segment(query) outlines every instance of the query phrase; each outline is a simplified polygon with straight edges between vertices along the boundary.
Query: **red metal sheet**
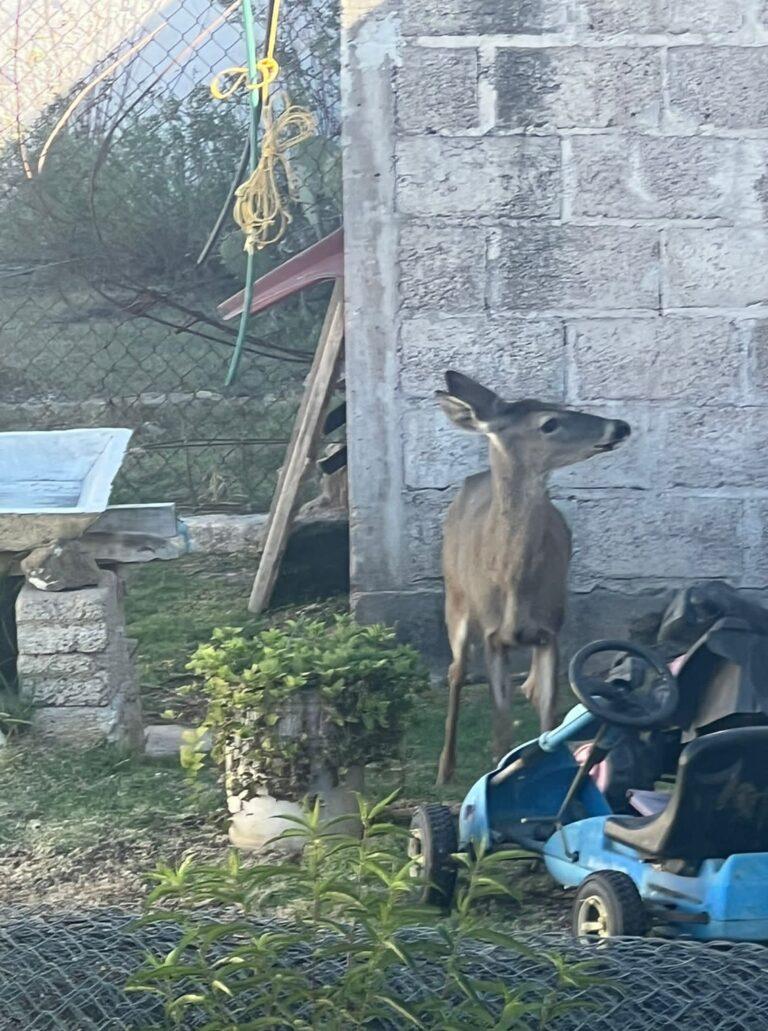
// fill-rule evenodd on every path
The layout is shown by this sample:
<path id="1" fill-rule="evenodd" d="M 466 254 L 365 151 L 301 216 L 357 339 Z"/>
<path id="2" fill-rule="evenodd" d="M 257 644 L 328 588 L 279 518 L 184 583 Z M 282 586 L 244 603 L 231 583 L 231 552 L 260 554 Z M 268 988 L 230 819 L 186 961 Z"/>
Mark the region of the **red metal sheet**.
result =
<path id="1" fill-rule="evenodd" d="M 255 281 L 250 313 L 257 313 L 308 286 L 324 281 L 343 277 L 344 263 L 343 228 L 340 228 Z M 243 309 L 244 291 L 240 291 L 219 305 L 218 312 L 221 319 L 228 320 L 240 315 Z"/>

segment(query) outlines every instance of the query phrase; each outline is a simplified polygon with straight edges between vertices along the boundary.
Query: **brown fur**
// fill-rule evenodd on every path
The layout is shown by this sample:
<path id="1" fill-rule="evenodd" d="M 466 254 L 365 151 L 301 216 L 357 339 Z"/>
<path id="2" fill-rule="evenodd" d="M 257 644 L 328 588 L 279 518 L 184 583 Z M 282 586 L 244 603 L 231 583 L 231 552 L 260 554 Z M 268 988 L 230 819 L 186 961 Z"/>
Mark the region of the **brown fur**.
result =
<path id="1" fill-rule="evenodd" d="M 449 706 L 438 783 L 451 779 L 455 764 L 455 743 L 461 687 L 465 679 L 468 647 L 472 639 L 481 639 L 494 709 L 494 745 L 497 756 L 509 749 L 511 734 L 509 715 L 512 691 L 509 657 L 512 649 L 527 645 L 533 648 L 531 668 L 522 690 L 538 710 L 542 730 L 553 727 L 555 719 L 558 659 L 557 636 L 564 621 L 568 567 L 571 555 L 571 533 L 564 519 L 548 497 L 547 478 L 550 469 L 582 460 L 599 451 L 609 449 L 630 431 L 626 424 L 531 401 L 509 404 L 460 374 L 448 373 L 449 392 L 438 396 L 449 417 L 464 429 L 485 433 L 489 437 L 490 470 L 467 478 L 447 513 L 444 526 L 443 563 L 446 597 L 446 622 L 453 660 L 449 669 Z M 543 434 L 541 426 L 554 420 L 557 430 Z"/>

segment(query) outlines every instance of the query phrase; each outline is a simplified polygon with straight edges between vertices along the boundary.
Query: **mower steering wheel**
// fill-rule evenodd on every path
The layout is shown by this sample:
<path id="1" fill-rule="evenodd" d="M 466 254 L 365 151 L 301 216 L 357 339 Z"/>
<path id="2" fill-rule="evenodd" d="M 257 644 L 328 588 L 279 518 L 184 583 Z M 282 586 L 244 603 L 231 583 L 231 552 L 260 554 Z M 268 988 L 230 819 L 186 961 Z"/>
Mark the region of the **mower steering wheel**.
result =
<path id="1" fill-rule="evenodd" d="M 569 678 L 573 690 L 580 701 L 595 716 L 613 724 L 638 728 L 662 727 L 671 720 L 677 708 L 679 696 L 676 679 L 660 656 L 650 650 L 632 642 L 621 640 L 598 640 L 580 649 L 572 659 L 569 668 Z M 624 652 L 641 660 L 655 675 L 651 681 L 637 686 L 620 679 L 603 679 L 585 672 L 586 661 L 602 652 Z"/>

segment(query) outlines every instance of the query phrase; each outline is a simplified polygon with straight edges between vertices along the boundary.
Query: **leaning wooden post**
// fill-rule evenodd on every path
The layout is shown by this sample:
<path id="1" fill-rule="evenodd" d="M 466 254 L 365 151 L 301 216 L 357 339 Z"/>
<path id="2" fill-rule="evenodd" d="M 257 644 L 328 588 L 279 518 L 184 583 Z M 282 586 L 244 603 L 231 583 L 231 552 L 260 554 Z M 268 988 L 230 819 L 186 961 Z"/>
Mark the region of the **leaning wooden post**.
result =
<path id="1" fill-rule="evenodd" d="M 313 361 L 271 505 L 264 547 L 247 608 L 253 613 L 260 613 L 269 602 L 287 543 L 301 485 L 312 457 L 323 419 L 336 379 L 341 355 L 344 330 L 343 280 L 337 278 L 329 304 Z"/>

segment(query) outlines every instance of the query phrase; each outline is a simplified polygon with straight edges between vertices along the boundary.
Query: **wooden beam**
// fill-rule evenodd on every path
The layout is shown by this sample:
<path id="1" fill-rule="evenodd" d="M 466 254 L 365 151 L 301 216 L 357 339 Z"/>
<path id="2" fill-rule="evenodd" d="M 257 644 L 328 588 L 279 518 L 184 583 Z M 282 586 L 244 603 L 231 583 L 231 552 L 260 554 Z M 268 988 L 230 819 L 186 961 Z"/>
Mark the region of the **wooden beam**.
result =
<path id="1" fill-rule="evenodd" d="M 323 417 L 330 399 L 338 371 L 344 331 L 343 280 L 338 279 L 333 290 L 300 407 L 296 419 L 270 510 L 264 547 L 247 608 L 253 613 L 260 613 L 269 602 L 287 543 L 301 484 L 312 459 L 315 446 L 321 431 Z"/>

